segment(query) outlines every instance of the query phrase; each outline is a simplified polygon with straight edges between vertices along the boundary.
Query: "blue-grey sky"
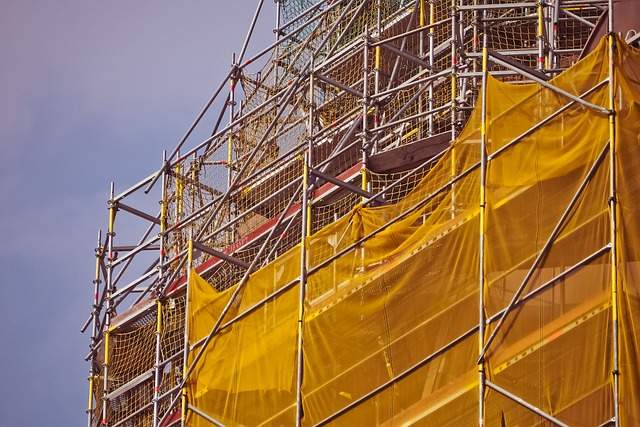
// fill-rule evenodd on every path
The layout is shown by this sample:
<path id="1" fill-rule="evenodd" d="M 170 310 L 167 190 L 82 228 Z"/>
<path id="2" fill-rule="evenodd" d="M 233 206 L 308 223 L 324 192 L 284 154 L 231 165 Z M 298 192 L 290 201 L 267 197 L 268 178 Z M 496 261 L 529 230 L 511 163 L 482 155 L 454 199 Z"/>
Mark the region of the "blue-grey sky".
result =
<path id="1" fill-rule="evenodd" d="M 0 426 L 73 426 L 85 424 L 87 364 L 83 361 L 89 338 L 78 330 L 89 314 L 95 240 L 98 227 L 105 226 L 108 184 L 113 178 L 121 191 L 158 167 L 162 149 L 172 149 L 216 84 L 227 73 L 232 52 L 239 50 L 257 2 L 253 0 L 225 1 L 215 0 L 108 0 L 0 0 L 0 217 L 0 403 Z M 273 40 L 273 1 L 266 0 L 266 13 L 256 32 L 257 47 L 263 47 Z"/>

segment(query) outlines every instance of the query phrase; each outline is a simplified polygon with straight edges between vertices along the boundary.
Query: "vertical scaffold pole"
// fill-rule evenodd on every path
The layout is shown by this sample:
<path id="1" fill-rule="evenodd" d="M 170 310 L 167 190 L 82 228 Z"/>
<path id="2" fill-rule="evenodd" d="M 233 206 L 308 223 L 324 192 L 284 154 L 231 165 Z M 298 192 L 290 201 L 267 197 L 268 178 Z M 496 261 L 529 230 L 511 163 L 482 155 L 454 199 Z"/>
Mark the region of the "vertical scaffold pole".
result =
<path id="1" fill-rule="evenodd" d="M 153 418 L 153 427 L 158 427 L 159 417 L 159 405 L 161 381 L 161 345 L 162 323 L 162 303 L 159 295 L 156 301 L 157 307 L 155 346 L 154 383 Z M 168 165 L 167 164 L 166 151 L 163 151 L 162 162 L 161 194 L 160 207 L 159 253 L 158 270 L 158 283 L 162 283 L 164 272 L 164 263 L 165 251 L 164 247 L 165 239 L 167 203 L 166 200 L 166 192 L 167 180 L 166 173 Z"/>
<path id="2" fill-rule="evenodd" d="M 558 66 L 557 61 L 557 56 L 556 51 L 558 48 L 558 34 L 559 12 L 559 4 L 560 0 L 555 0 L 551 6 L 551 10 L 549 13 L 548 38 L 548 44 L 549 42 L 548 51 L 548 64 L 551 69 L 555 70 Z"/>
<path id="3" fill-rule="evenodd" d="M 457 50 L 457 24 L 458 26 L 457 7 L 456 0 L 451 0 L 450 8 L 451 24 L 451 100 L 451 141 L 455 140 L 456 136 L 457 97 L 458 83 L 457 69 L 458 65 Z"/>
<path id="4" fill-rule="evenodd" d="M 176 218 L 176 222 L 180 221 L 183 215 L 184 209 L 184 182 L 182 174 L 183 174 L 183 161 L 178 161 L 175 166 L 176 196 L 175 206 Z M 180 153 L 178 150 L 178 157 L 180 157 Z"/>
<path id="5" fill-rule="evenodd" d="M 479 354 L 482 355 L 484 344 L 485 318 L 484 303 L 485 281 L 485 234 L 486 212 L 486 185 L 487 163 L 487 88 L 488 66 L 487 35 L 485 27 L 483 34 L 482 65 L 481 110 L 481 133 L 480 156 L 481 161 L 480 176 L 479 227 L 479 255 L 478 318 L 478 342 Z M 484 360 L 482 357 L 478 362 L 478 424 L 480 427 L 484 426 L 484 406 L 485 384 L 485 365 Z M 483 22 L 485 16 L 483 11 Z"/>
<path id="6" fill-rule="evenodd" d="M 234 119 L 236 102 L 235 91 L 238 79 L 237 72 L 237 69 L 235 52 L 232 57 L 232 70 L 230 82 L 229 105 L 229 125 L 232 125 Z M 233 128 L 229 128 L 227 136 L 227 190 L 229 191 L 233 181 L 233 166 L 234 168 L 233 153 L 234 144 L 233 137 Z M 235 238 L 234 228 L 228 230 L 228 244 L 232 244 Z M 229 208 L 227 214 L 227 218 L 229 221 L 232 219 L 231 204 L 228 204 Z"/>
<path id="7" fill-rule="evenodd" d="M 190 212 L 194 212 L 196 209 L 196 205 L 198 186 L 195 184 L 198 182 L 200 170 L 200 164 L 198 158 L 198 156 L 195 152 L 192 157 L 192 161 L 190 165 L 190 181 L 188 182 L 189 188 L 190 201 L 191 203 L 190 208 Z"/>
<path id="8" fill-rule="evenodd" d="M 113 247 L 113 242 L 115 235 L 114 227 L 116 211 L 116 205 L 114 201 L 114 183 L 111 181 L 110 188 L 109 211 L 109 216 L 107 240 L 107 250 L 106 283 L 106 290 L 107 294 L 105 299 L 107 306 L 105 315 L 104 336 L 103 388 L 102 418 L 101 423 L 106 426 L 109 426 L 108 415 L 108 394 L 109 390 L 108 371 L 110 360 L 110 333 L 111 317 L 113 310 L 113 304 L 112 295 L 114 291 L 112 277 L 114 256 Z"/>
<path id="9" fill-rule="evenodd" d="M 540 71 L 545 69 L 545 51 L 544 23 L 544 4 L 543 0 L 537 0 L 537 34 L 538 54 L 537 67 Z"/>
<path id="10" fill-rule="evenodd" d="M 434 26 L 435 20 L 435 8 L 433 0 L 429 0 L 429 35 L 428 39 L 429 43 L 429 64 L 432 74 L 434 69 L 435 47 L 435 30 Z M 434 84 L 431 80 L 428 85 L 428 110 L 432 111 L 434 107 L 434 103 L 433 99 L 434 93 Z M 429 114 L 428 119 L 428 135 L 431 136 L 434 132 L 434 125 L 433 114 Z"/>
<path id="11" fill-rule="evenodd" d="M 456 0 L 451 0 L 450 8 L 451 24 L 451 88 L 450 106 L 451 112 L 451 126 L 450 130 L 451 134 L 450 138 L 452 144 L 456 137 L 457 99 L 458 83 L 457 68 L 458 64 L 457 51 L 457 29 L 458 21 Z M 455 148 L 452 145 L 450 166 L 451 170 L 451 177 L 456 176 L 456 153 Z M 451 218 L 455 217 L 456 205 L 456 196 L 455 185 L 451 186 Z"/>
<path id="12" fill-rule="evenodd" d="M 314 158 L 313 154 L 314 146 L 314 137 L 313 139 L 314 132 L 315 110 L 315 76 L 311 72 L 309 80 L 309 102 L 308 127 L 308 132 L 309 136 L 307 152 L 307 184 L 309 187 L 310 170 L 309 168 L 313 167 Z M 307 192 L 306 221 L 306 233 L 305 237 L 310 236 L 312 232 L 312 208 L 313 204 L 312 193 L 313 190 L 308 188 Z M 314 66 L 314 61 L 312 61 L 312 71 Z"/>
<path id="13" fill-rule="evenodd" d="M 274 68 L 273 89 L 277 89 L 278 85 L 279 75 L 279 65 L 280 61 L 279 57 L 280 47 L 278 42 L 283 33 L 281 29 L 282 21 L 282 0 L 274 0 L 276 11 L 276 26 L 274 30 L 276 46 L 275 44 L 274 49 L 274 55 L 273 53 L 274 62 L 273 66 Z M 276 97 L 275 104 L 276 111 L 280 105 Z"/>
<path id="14" fill-rule="evenodd" d="M 307 276 L 307 245 L 306 241 L 308 224 L 308 200 L 309 178 L 309 153 L 304 153 L 303 168 L 302 207 L 302 216 L 300 251 L 300 272 L 299 295 L 297 326 L 297 338 L 296 349 L 297 353 L 296 358 L 297 373 L 296 378 L 296 426 L 300 427 L 304 416 L 303 407 L 302 387 L 304 370 L 303 339 L 305 299 Z"/>
<path id="15" fill-rule="evenodd" d="M 237 81 L 236 68 L 236 58 L 234 53 L 232 57 L 232 72 L 230 82 L 229 111 L 229 126 L 233 123 L 235 112 L 235 89 Z M 230 187 L 233 180 L 233 133 L 231 128 L 228 132 L 227 151 L 227 188 Z"/>
<path id="16" fill-rule="evenodd" d="M 193 240 L 190 232 L 189 236 L 186 269 L 186 279 L 185 304 L 184 337 L 183 360 L 183 368 L 182 373 L 184 379 L 187 376 L 189 351 L 190 344 L 189 343 L 189 305 L 191 286 L 190 287 L 193 263 Z M 188 406 L 187 397 L 187 385 L 186 381 L 183 385 L 181 392 L 181 423 L 182 427 L 186 427 L 187 410 Z"/>
<path id="17" fill-rule="evenodd" d="M 419 19 L 418 24 L 420 28 L 425 27 L 426 23 L 426 0 L 419 0 Z M 424 44 L 424 32 L 420 30 L 419 35 L 419 57 L 424 59 L 424 52 L 425 48 Z M 422 138 L 424 134 L 429 132 L 429 127 L 427 123 L 427 132 L 424 132 L 424 126 L 423 121 L 419 126 L 419 132 L 418 139 Z M 418 99 L 418 113 L 422 113 L 424 108 L 423 105 L 423 95 L 421 94 Z M 423 72 L 424 67 L 420 66 L 418 71 Z"/>
<path id="18" fill-rule="evenodd" d="M 156 321 L 155 344 L 155 353 L 154 376 L 154 383 L 153 414 L 153 426 L 157 427 L 159 419 L 159 408 L 160 386 L 160 348 L 162 325 L 162 303 L 159 297 L 156 300 Z"/>
<path id="19" fill-rule="evenodd" d="M 308 121 L 307 125 L 309 138 L 307 152 L 308 155 L 307 160 L 307 182 L 309 179 L 309 168 L 313 167 L 314 157 L 313 158 L 314 141 L 313 136 L 314 132 L 315 110 L 315 77 L 312 71 L 309 77 L 309 108 Z M 305 213 L 306 219 L 306 236 L 311 235 L 312 229 L 312 194 L 307 190 L 307 204 Z M 316 62 L 312 59 L 311 70 L 313 70 Z M 306 185 L 310 185 L 308 181 Z"/>
<path id="20" fill-rule="evenodd" d="M 374 93 L 378 93 L 380 89 L 381 61 L 382 61 L 381 54 L 381 46 L 376 45 L 375 49 L 374 72 Z M 377 37 L 379 40 L 383 38 L 382 17 L 382 0 L 377 0 L 376 11 L 376 17 Z"/>
<path id="21" fill-rule="evenodd" d="M 473 53 L 479 53 L 479 12 L 477 8 L 478 4 L 478 0 L 473 0 L 473 4 L 474 8 L 473 13 L 473 25 L 472 32 L 473 30 L 472 43 L 472 49 Z M 474 59 L 472 63 L 472 70 L 475 74 L 478 70 L 478 62 Z M 478 89 L 478 79 L 474 76 L 472 81 L 474 89 Z"/>
<path id="22" fill-rule="evenodd" d="M 614 59 L 616 38 L 614 31 L 614 19 L 613 0 L 609 0 L 608 5 L 608 63 L 609 85 L 609 192 L 611 259 L 610 286 L 611 302 L 613 358 L 612 363 L 613 397 L 615 426 L 620 426 L 619 395 L 619 321 L 618 294 L 617 217 L 617 183 L 616 179 L 617 165 L 616 158 L 617 154 L 616 133 L 615 88 L 615 64 Z"/>
<path id="23" fill-rule="evenodd" d="M 465 36 L 465 12 L 463 9 L 466 0 L 458 0 L 457 8 L 458 18 L 457 34 L 460 45 L 458 54 L 459 58 L 458 63 L 461 71 L 467 70 L 464 57 L 466 53 L 464 44 Z M 463 110 L 463 100 L 466 95 L 468 80 L 468 78 L 464 76 L 458 76 L 459 82 L 457 91 L 458 95 L 458 110 L 457 121 L 460 128 L 456 130 L 459 132 L 463 122 L 462 118 Z"/>
<path id="24" fill-rule="evenodd" d="M 362 150 L 361 179 L 361 189 L 364 191 L 368 191 L 367 169 L 367 162 L 369 146 L 368 145 L 368 119 L 369 99 L 368 95 L 369 87 L 369 45 L 370 41 L 369 36 L 369 29 L 367 24 L 365 26 L 363 53 L 363 78 L 362 121 Z M 363 197 L 363 201 L 367 198 Z"/>
<path id="25" fill-rule="evenodd" d="M 94 375 L 93 368 L 90 368 L 90 371 L 88 379 L 89 385 L 88 389 L 89 391 L 88 397 L 87 414 L 87 427 L 92 427 L 93 409 L 93 393 L 94 379 Z"/>
<path id="26" fill-rule="evenodd" d="M 92 308 L 92 324 L 91 347 L 91 353 L 90 368 L 88 380 L 89 390 L 87 410 L 87 426 L 92 427 L 93 414 L 94 408 L 94 399 L 93 397 L 96 378 L 94 368 L 97 351 L 97 343 L 99 316 L 99 293 L 101 280 L 100 277 L 100 262 L 103 255 L 102 240 L 102 230 L 98 230 L 97 245 L 95 251 L 95 270 L 93 283 Z"/>
<path id="27" fill-rule="evenodd" d="M 304 414 L 302 389 L 304 373 L 304 364 L 303 341 L 306 292 L 307 278 L 307 237 L 311 232 L 311 206 L 309 198 L 309 182 L 310 172 L 309 170 L 312 165 L 314 109 L 314 100 L 315 80 L 314 76 L 315 62 L 312 56 L 310 65 L 309 86 L 309 109 L 307 126 L 308 142 L 308 146 L 303 158 L 303 174 L 301 210 L 300 268 L 299 299 L 298 306 L 297 329 L 296 356 L 296 426 L 301 427 Z"/>
<path id="28" fill-rule="evenodd" d="M 419 27 L 421 28 L 426 25 L 426 0 L 419 0 Z M 419 34 L 419 53 L 421 59 L 424 55 L 424 33 L 421 31 Z M 422 67 L 419 68 L 422 69 Z"/>
<path id="29" fill-rule="evenodd" d="M 374 49 L 374 94 L 378 94 L 380 90 L 380 81 L 382 62 L 381 46 L 377 45 Z M 377 35 L 378 39 L 382 39 L 382 6 L 381 4 L 382 0 L 377 0 L 377 19 L 376 17 Z M 374 118 L 374 128 L 378 127 L 380 123 L 380 108 L 376 103 Z M 378 138 L 375 138 L 374 144 L 371 148 L 373 154 L 378 152 Z"/>

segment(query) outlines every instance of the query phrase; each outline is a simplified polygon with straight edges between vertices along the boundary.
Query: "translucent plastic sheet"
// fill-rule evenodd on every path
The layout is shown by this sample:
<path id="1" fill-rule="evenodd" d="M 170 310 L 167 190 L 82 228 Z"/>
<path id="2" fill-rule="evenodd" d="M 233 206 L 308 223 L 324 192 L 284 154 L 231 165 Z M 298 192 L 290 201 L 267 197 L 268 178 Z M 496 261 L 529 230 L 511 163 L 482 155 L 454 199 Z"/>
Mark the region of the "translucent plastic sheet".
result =
<path id="1" fill-rule="evenodd" d="M 480 111 L 477 107 L 461 136 L 412 192 L 395 204 L 371 208 L 356 207 L 350 214 L 311 235 L 305 243 L 308 272 L 303 329 L 303 425 L 316 425 L 352 404 L 352 408 L 330 421 L 342 425 L 396 425 L 457 426 L 478 424 L 478 358 L 480 202 Z M 519 288 L 520 296 L 508 313 L 485 354 L 487 380 L 572 426 L 598 425 L 613 417 L 612 377 L 613 331 L 609 202 L 610 186 L 609 117 L 539 85 L 508 85 L 489 77 L 487 89 L 487 155 L 484 315 L 490 320 L 484 339 L 491 334 Z M 291 425 L 295 424 L 297 328 L 301 247 L 297 246 L 251 276 L 222 322 L 229 322 L 211 342 L 188 384 L 188 402 L 226 425 Z M 640 191 L 640 116 L 640 54 L 617 39 L 615 59 L 616 133 L 620 354 L 620 407 L 623 426 L 640 424 L 638 358 L 640 306 L 640 214 L 637 202 Z M 550 83 L 571 93 L 592 103 L 608 108 L 608 47 L 605 39 L 593 53 Z M 219 294 L 193 271 L 189 287 L 189 340 L 192 346 L 207 336 L 236 287 Z M 488 387 L 484 395 L 486 425 L 542 425 L 547 421 Z M 189 412 L 188 425 L 210 425 L 202 417 Z"/>

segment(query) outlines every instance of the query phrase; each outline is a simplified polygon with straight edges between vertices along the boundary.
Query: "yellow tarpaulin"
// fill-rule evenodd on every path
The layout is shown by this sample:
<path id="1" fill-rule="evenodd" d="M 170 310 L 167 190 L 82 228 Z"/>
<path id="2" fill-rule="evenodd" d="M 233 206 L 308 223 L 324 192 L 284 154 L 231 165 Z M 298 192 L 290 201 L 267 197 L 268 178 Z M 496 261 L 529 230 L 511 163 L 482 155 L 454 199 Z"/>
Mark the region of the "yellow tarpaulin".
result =
<path id="1" fill-rule="evenodd" d="M 304 367 L 303 395 L 304 425 L 314 425 L 382 385 L 388 385 L 332 422 L 346 426 L 378 425 L 472 426 L 478 422 L 478 360 L 480 195 L 480 110 L 476 108 L 460 137 L 416 188 L 397 204 L 358 209 L 307 238 L 308 276 L 303 333 Z M 491 332 L 575 195 L 575 201 L 558 233 L 488 348 L 485 364 L 487 379 L 571 426 L 596 426 L 613 417 L 612 370 L 612 319 L 609 196 L 609 116 L 574 102 L 552 119 L 544 119 L 572 102 L 569 98 L 536 84 L 514 85 L 487 78 L 487 168 L 485 242 L 485 317 L 491 319 L 484 337 Z M 188 402 L 226 425 L 295 425 L 297 322 L 301 247 L 296 247 L 252 275 L 224 320 L 232 319 L 277 290 L 286 290 L 224 329 L 211 342 L 188 383 Z M 640 53 L 617 40 L 615 57 L 616 159 L 620 336 L 620 406 L 623 425 L 640 425 L 640 377 L 638 365 L 640 320 L 640 209 L 637 202 L 640 198 Z M 608 47 L 605 39 L 594 52 L 549 83 L 578 96 L 601 84 L 583 99 L 608 109 Z M 193 271 L 189 285 L 189 340 L 192 345 L 207 336 L 235 287 L 219 294 Z M 485 395 L 486 425 L 542 425 L 542 418 L 488 387 Z M 390 221 L 386 228 L 322 268 L 315 268 L 332 256 Z M 204 419 L 190 411 L 188 425 L 210 425 Z"/>

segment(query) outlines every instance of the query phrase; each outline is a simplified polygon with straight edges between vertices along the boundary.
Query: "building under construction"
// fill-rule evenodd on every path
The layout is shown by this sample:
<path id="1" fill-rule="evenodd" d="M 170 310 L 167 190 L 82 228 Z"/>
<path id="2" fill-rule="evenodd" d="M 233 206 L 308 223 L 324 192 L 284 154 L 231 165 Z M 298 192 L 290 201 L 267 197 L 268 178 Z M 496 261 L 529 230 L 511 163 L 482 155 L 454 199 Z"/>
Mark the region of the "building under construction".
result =
<path id="1" fill-rule="evenodd" d="M 640 1 L 628 0 L 275 0 L 275 4 L 260 2 L 227 75 L 174 149 L 158 155 L 159 169 L 126 190 L 108 194 L 108 226 L 96 243 L 93 309 L 82 330 L 90 334 L 87 426 L 311 426 L 315 425 L 532 426 L 640 426 L 640 48 Z M 268 7 L 276 7 L 274 36 L 262 37 L 253 30 Z"/>

